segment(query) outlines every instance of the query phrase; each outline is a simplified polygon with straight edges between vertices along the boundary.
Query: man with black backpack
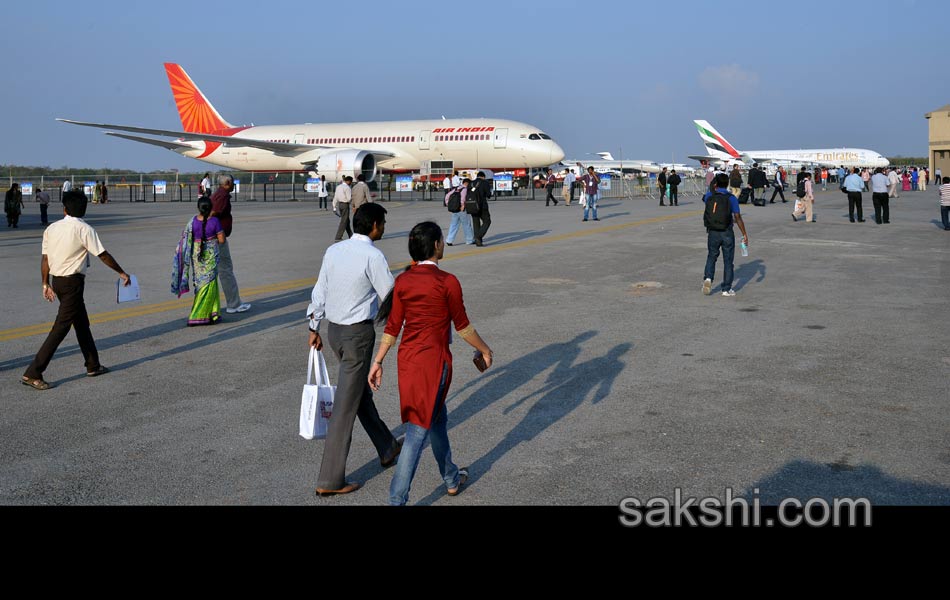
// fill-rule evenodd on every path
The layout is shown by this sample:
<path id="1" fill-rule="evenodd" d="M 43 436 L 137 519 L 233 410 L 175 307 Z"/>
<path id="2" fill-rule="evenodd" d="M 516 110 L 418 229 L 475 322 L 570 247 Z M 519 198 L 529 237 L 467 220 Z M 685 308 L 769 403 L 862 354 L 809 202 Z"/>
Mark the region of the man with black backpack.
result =
<path id="1" fill-rule="evenodd" d="M 471 182 L 470 178 L 465 178 L 458 187 L 448 189 L 445 199 L 445 204 L 448 210 L 452 215 L 449 230 L 445 240 L 447 246 L 452 246 L 460 225 L 464 231 L 466 244 L 474 244 L 474 236 L 471 216 L 466 212 L 463 209 L 470 193 L 469 186 Z"/>
<path id="2" fill-rule="evenodd" d="M 479 171 L 465 201 L 465 211 L 471 216 L 474 230 L 474 242 L 476 246 L 483 246 L 483 239 L 491 224 L 491 218 L 489 210 L 488 201 L 492 194 L 491 186 L 485 178 L 484 172 Z"/>
<path id="3" fill-rule="evenodd" d="M 723 254 L 724 272 L 722 287 L 722 296 L 731 297 L 737 295 L 732 288 L 734 273 L 735 236 L 733 230 L 733 222 L 737 223 L 743 235 L 743 242 L 748 245 L 748 235 L 740 213 L 739 200 L 726 189 L 729 183 L 729 176 L 724 173 L 716 176 L 713 184 L 715 188 L 704 195 L 703 200 L 705 205 L 704 216 L 704 224 L 707 230 L 707 243 L 708 253 L 704 273 L 703 294 L 708 296 L 711 292 L 716 262 L 721 249 Z"/>

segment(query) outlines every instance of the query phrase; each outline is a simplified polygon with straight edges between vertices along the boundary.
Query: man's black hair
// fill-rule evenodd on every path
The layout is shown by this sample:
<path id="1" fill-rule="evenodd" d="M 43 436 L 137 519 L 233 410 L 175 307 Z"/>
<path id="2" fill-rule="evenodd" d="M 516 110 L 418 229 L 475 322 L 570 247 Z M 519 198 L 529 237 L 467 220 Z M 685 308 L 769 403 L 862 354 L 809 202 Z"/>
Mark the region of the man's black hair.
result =
<path id="1" fill-rule="evenodd" d="M 418 224 L 411 229 L 409 236 L 408 247 L 411 258 L 416 261 L 424 261 L 434 256 L 436 252 L 436 243 L 442 239 L 442 231 L 439 225 L 430 221 L 426 221 Z"/>
<path id="2" fill-rule="evenodd" d="M 63 194 L 62 201 L 64 207 L 67 215 L 76 218 L 81 218 L 85 215 L 88 202 L 86 195 L 80 190 L 71 190 Z"/>
<path id="3" fill-rule="evenodd" d="M 729 176 L 724 173 L 718 173 L 715 177 L 713 182 L 717 188 L 726 188 L 729 183 Z"/>
<path id="4" fill-rule="evenodd" d="M 360 206 L 356 211 L 353 217 L 353 232 L 363 235 L 369 235 L 375 223 L 381 225 L 385 223 L 385 216 L 387 213 L 386 209 L 377 203 L 367 202 Z"/>

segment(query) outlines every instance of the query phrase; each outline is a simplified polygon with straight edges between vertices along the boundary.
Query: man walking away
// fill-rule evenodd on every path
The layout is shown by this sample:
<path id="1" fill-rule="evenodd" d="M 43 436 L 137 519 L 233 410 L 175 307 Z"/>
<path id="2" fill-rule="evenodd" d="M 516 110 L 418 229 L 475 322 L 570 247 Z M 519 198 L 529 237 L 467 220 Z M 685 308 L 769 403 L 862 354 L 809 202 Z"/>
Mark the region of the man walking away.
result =
<path id="1" fill-rule="evenodd" d="M 366 185 L 364 176 L 361 172 L 357 177 L 357 183 L 353 185 L 351 192 L 351 200 L 350 207 L 354 214 L 356 210 L 365 203 L 372 202 L 372 194 L 367 184 Z"/>
<path id="2" fill-rule="evenodd" d="M 774 199 L 777 193 L 780 196 L 783 203 L 786 203 L 787 201 L 784 196 L 783 190 L 784 186 L 782 180 L 780 171 L 777 169 L 775 172 L 773 183 L 773 193 L 770 200 L 770 203 L 775 203 Z"/>
<path id="3" fill-rule="evenodd" d="M 49 224 L 48 215 L 48 208 L 50 201 L 50 194 L 37 187 L 36 198 L 40 208 L 41 216 L 41 222 L 44 226 Z"/>
<path id="4" fill-rule="evenodd" d="M 663 167 L 661 172 L 658 174 L 657 181 L 658 188 L 660 195 L 660 199 L 659 206 L 665 206 L 664 201 L 666 194 L 666 187 L 668 183 L 667 168 Z M 672 207 L 672 200 L 670 204 Z"/>
<path id="5" fill-rule="evenodd" d="M 239 289 L 234 272 L 233 260 L 230 251 L 230 243 L 226 240 L 224 244 L 219 244 L 218 269 L 219 282 L 224 291 L 226 298 L 226 312 L 231 314 L 248 311 L 252 305 L 241 301 Z M 234 187 L 232 175 L 223 174 L 218 176 L 218 188 L 211 197 L 212 209 L 210 216 L 217 217 L 224 231 L 226 238 L 231 236 L 233 225 L 233 218 L 231 212 L 231 192 Z"/>
<path id="6" fill-rule="evenodd" d="M 41 272 L 43 297 L 50 303 L 58 297 L 60 304 L 56 320 L 47 338 L 22 377 L 21 382 L 38 390 L 46 390 L 51 386 L 42 378 L 55 352 L 71 328 L 75 328 L 77 340 L 85 361 L 87 376 L 93 377 L 107 373 L 108 369 L 100 364 L 84 301 L 85 268 L 88 254 L 93 253 L 105 264 L 118 273 L 124 285 L 130 285 L 129 277 L 102 245 L 95 230 L 82 220 L 87 208 L 87 198 L 80 190 L 66 192 L 63 197 L 64 218 L 46 229 L 43 234 Z"/>
<path id="7" fill-rule="evenodd" d="M 940 195 L 941 220 L 945 231 L 950 231 L 950 177 L 944 177 L 942 180 L 942 184 L 939 189 Z"/>
<path id="8" fill-rule="evenodd" d="M 468 196 L 470 193 L 469 186 L 472 180 L 465 178 L 460 186 L 456 188 L 450 188 L 445 197 L 445 205 L 452 216 L 446 242 L 447 246 L 452 246 L 460 225 L 464 229 L 465 241 L 466 244 L 475 244 L 475 239 L 470 215 L 463 210 Z"/>
<path id="9" fill-rule="evenodd" d="M 793 221 L 796 221 L 804 213 L 806 222 L 815 222 L 813 211 L 814 197 L 814 190 L 810 172 L 804 172 L 801 181 L 797 184 L 796 191 L 796 195 L 801 201 L 801 205 L 796 206 L 792 214 Z"/>
<path id="10" fill-rule="evenodd" d="M 335 241 L 341 241 L 344 231 L 350 239 L 354 235 L 350 223 L 350 205 L 352 194 L 350 186 L 352 182 L 352 177 L 346 176 L 340 184 L 336 187 L 332 203 L 334 213 L 339 215 L 340 219 L 338 229 L 335 235 Z"/>
<path id="11" fill-rule="evenodd" d="M 897 194 L 897 190 L 900 180 L 897 174 L 896 169 L 892 167 L 889 171 L 888 176 L 888 194 L 889 198 L 895 198 L 899 197 Z"/>
<path id="12" fill-rule="evenodd" d="M 546 182 L 545 184 L 546 194 L 546 207 L 550 205 L 551 201 L 556 207 L 557 201 L 553 194 L 553 192 L 556 182 L 556 178 L 551 169 L 547 167 L 544 170 Z"/>
<path id="13" fill-rule="evenodd" d="M 729 192 L 733 195 L 737 197 L 741 194 L 743 181 L 739 165 L 735 165 L 729 176 Z"/>
<path id="14" fill-rule="evenodd" d="M 729 182 L 728 174 L 717 175 L 714 190 L 707 192 L 702 199 L 705 205 L 704 216 L 704 224 L 707 230 L 707 245 L 708 253 L 704 273 L 703 294 L 708 296 L 711 292 L 717 258 L 722 249 L 724 273 L 722 287 L 722 295 L 728 297 L 737 295 L 733 289 L 735 241 L 733 226 L 734 222 L 738 224 L 743 235 L 743 242 L 748 244 L 748 237 L 744 223 L 740 214 L 739 200 L 726 189 Z"/>
<path id="15" fill-rule="evenodd" d="M 850 222 L 855 222 L 855 209 L 857 212 L 857 218 L 858 222 L 864 222 L 862 205 L 863 201 L 862 192 L 864 188 L 864 182 L 860 174 L 860 168 L 854 167 L 852 173 L 845 178 L 844 183 L 844 187 L 847 193 L 849 206 L 848 207 Z"/>
<path id="16" fill-rule="evenodd" d="M 328 428 L 316 491 L 319 496 L 350 493 L 360 488 L 360 483 L 345 481 L 346 462 L 351 443 L 353 425 L 357 417 L 369 436 L 380 458 L 380 465 L 385 468 L 395 463 L 402 447 L 379 416 L 368 381 L 375 341 L 374 319 L 377 315 L 381 301 L 391 292 L 394 280 L 385 257 L 374 245 L 384 234 L 386 209 L 375 203 L 366 203 L 355 212 L 353 221 L 354 235 L 344 242 L 332 245 L 326 251 L 307 311 L 309 322 L 309 345 L 319 350 L 324 346 L 319 331 L 321 321 L 328 320 L 328 344 L 340 363 L 333 409 Z"/>
<path id="17" fill-rule="evenodd" d="M 883 172 L 883 168 L 877 167 L 871 179 L 872 200 L 875 213 L 875 222 L 878 224 L 885 224 L 889 223 L 889 208 L 888 179 Z"/>
<path id="18" fill-rule="evenodd" d="M 475 212 L 470 214 L 472 219 L 475 245 L 480 247 L 484 245 L 483 239 L 487 232 L 491 224 L 491 218 L 488 201 L 492 194 L 491 188 L 486 179 L 483 171 L 479 171 L 469 193 L 473 195 L 475 200 Z"/>
<path id="19" fill-rule="evenodd" d="M 678 206 L 678 185 L 682 182 L 681 178 L 674 169 L 671 173 L 668 179 L 668 183 L 670 190 L 669 194 L 671 205 Z"/>

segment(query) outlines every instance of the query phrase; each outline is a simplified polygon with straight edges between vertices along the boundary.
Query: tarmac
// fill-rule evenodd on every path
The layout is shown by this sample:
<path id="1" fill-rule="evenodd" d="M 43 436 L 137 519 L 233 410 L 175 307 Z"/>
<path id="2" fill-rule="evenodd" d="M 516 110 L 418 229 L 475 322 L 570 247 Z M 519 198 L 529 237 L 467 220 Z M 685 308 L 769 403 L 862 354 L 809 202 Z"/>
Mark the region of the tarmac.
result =
<path id="1" fill-rule="evenodd" d="M 440 266 L 460 278 L 470 319 L 495 352 L 495 366 L 480 375 L 471 363 L 471 348 L 455 337 L 455 375 L 449 395 L 449 434 L 456 462 L 473 474 L 461 496 L 447 497 L 431 453 L 423 454 L 409 500 L 420 505 L 617 505 L 625 497 L 724 497 L 726 491 L 770 505 L 787 498 L 866 498 L 876 505 L 950 505 L 950 234 L 940 226 L 937 192 L 932 189 L 891 200 L 891 224 L 875 225 L 869 194 L 865 194 L 865 223 L 849 223 L 846 196 L 833 189 L 816 196 L 817 223 L 791 222 L 791 203 L 742 208 L 750 236 L 750 256 L 736 256 L 736 298 L 720 296 L 721 258 L 711 297 L 700 293 L 706 246 L 699 198 L 682 198 L 678 207 L 658 207 L 656 199 L 606 200 L 600 206 L 600 221 L 581 222 L 580 207 L 545 207 L 543 201 L 495 201 L 485 248 L 464 245 L 461 232 Z M 44 376 L 55 387 L 41 393 L 18 382 L 47 333 L 58 306 L 42 301 L 39 275 L 41 228 L 36 204 L 28 204 L 19 229 L 1 230 L 0 351 L 0 505 L 377 505 L 386 503 L 392 472 L 383 470 L 365 432 L 356 424 L 347 475 L 365 486 L 354 494 L 322 499 L 313 495 L 323 444 L 298 437 L 298 417 L 307 361 L 306 306 L 326 248 L 331 244 L 338 220 L 312 202 L 252 203 L 235 203 L 232 253 L 243 296 L 254 308 L 211 327 L 185 328 L 192 297 L 175 298 L 169 291 L 173 248 L 195 205 L 172 203 L 90 205 L 87 217 L 112 255 L 143 285 L 141 302 L 116 305 L 115 274 L 93 257 L 85 295 L 101 359 L 113 372 L 87 379 L 74 334 L 69 334 Z M 378 244 L 396 271 L 408 262 L 407 235 L 414 223 L 434 219 L 448 229 L 449 215 L 439 202 L 390 202 L 385 236 Z M 384 420 L 401 435 L 394 353 L 375 401 Z"/>

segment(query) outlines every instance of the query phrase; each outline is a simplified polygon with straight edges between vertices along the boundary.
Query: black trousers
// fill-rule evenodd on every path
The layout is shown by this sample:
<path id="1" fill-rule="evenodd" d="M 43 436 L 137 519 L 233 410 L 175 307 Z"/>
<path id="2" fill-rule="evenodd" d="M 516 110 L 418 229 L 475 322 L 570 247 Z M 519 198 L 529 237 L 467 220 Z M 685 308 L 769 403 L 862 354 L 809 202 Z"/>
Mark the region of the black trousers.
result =
<path id="1" fill-rule="evenodd" d="M 350 219 L 350 202 L 342 202 L 338 204 L 340 216 L 340 222 L 335 237 L 337 241 L 342 240 L 342 238 L 344 231 L 347 233 L 348 237 L 352 237 L 353 233 L 351 228 Z"/>
<path id="2" fill-rule="evenodd" d="M 574 202 L 575 184 L 572 183 L 570 186 L 570 202 L 572 203 Z"/>
<path id="3" fill-rule="evenodd" d="M 319 197 L 319 204 L 318 208 L 322 208 L 324 209 L 328 208 L 329 200 L 329 196 L 324 196 L 326 197 Z"/>
<path id="4" fill-rule="evenodd" d="M 773 194 L 770 200 L 770 202 L 774 202 L 774 199 L 777 193 L 781 198 L 782 202 L 786 202 L 782 188 L 777 186 L 773 186 Z"/>
<path id="5" fill-rule="evenodd" d="M 84 358 L 87 372 L 96 370 L 101 366 L 91 330 L 83 296 L 85 279 L 84 275 L 79 274 L 66 277 L 52 277 L 52 288 L 58 298 L 60 304 L 56 320 L 48 336 L 24 374 L 31 378 L 40 378 L 50 363 L 55 352 L 68 333 L 71 327 L 75 329 L 78 342 Z"/>
<path id="6" fill-rule="evenodd" d="M 487 232 L 491 224 L 491 217 L 487 207 L 478 214 L 472 216 L 474 235 L 476 241 L 481 242 L 484 236 Z"/>
<path id="7" fill-rule="evenodd" d="M 664 204 L 664 200 L 666 197 L 666 182 L 658 182 L 658 188 L 660 192 L 660 205 Z"/>
<path id="8" fill-rule="evenodd" d="M 872 200 L 875 213 L 875 220 L 878 224 L 885 223 L 889 223 L 889 197 L 887 193 L 872 193 Z"/>
<path id="9" fill-rule="evenodd" d="M 40 204 L 41 220 L 41 224 L 48 224 L 48 204 Z"/>
<path id="10" fill-rule="evenodd" d="M 6 214 L 8 223 L 8 227 L 11 226 L 18 226 L 18 221 L 20 216 L 20 212 L 7 212 Z"/>
<path id="11" fill-rule="evenodd" d="M 678 186 L 674 185 L 670 185 L 670 200 L 674 205 L 678 205 Z"/>
<path id="12" fill-rule="evenodd" d="M 547 195 L 546 196 L 546 206 L 549 206 L 550 202 L 553 202 L 557 206 L 557 199 L 553 196 L 553 192 L 554 186 L 546 186 Z"/>
<path id="13" fill-rule="evenodd" d="M 392 453 L 397 441 L 379 415 L 367 379 L 372 362 L 375 342 L 375 331 L 371 320 L 352 325 L 328 324 L 328 344 L 340 363 L 332 413 L 329 423 L 317 486 L 322 489 L 339 489 L 345 485 L 345 471 L 347 456 L 350 448 L 354 423 L 357 417 L 370 438 L 381 458 Z"/>
<path id="14" fill-rule="evenodd" d="M 849 219 L 853 222 L 855 219 L 855 210 L 856 208 L 858 220 L 863 220 L 863 197 L 861 192 L 848 192 L 848 201 Z"/>

